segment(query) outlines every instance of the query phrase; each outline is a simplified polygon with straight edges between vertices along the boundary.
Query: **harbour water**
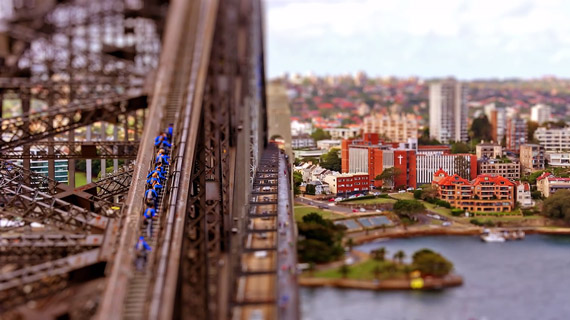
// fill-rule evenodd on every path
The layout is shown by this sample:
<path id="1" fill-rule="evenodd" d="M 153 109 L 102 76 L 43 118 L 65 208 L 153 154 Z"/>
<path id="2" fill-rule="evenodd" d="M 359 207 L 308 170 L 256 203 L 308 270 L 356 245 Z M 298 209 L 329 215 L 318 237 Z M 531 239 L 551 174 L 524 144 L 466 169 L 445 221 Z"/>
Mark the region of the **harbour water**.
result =
<path id="1" fill-rule="evenodd" d="M 393 320 L 535 320 L 559 320 L 570 319 L 570 237 L 556 236 L 530 235 L 525 240 L 500 243 L 482 243 L 478 237 L 430 237 L 406 239 L 396 239 L 362 245 L 355 248 L 367 252 L 382 246 L 388 250 L 388 257 L 400 249 L 406 253 L 408 262 L 415 250 L 429 248 L 442 254 L 454 263 L 456 272 L 464 277 L 464 286 L 433 292 L 404 291 L 396 292 L 377 292 L 328 288 L 301 288 L 302 318 L 308 320 L 351 320 L 364 319 Z"/>

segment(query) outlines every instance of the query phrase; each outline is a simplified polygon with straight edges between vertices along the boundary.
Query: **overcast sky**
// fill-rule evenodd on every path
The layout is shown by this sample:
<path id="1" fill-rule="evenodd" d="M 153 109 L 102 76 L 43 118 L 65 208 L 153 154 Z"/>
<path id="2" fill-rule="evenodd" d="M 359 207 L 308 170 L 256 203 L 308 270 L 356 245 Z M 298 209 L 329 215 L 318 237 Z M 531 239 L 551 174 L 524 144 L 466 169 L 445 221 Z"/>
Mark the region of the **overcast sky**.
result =
<path id="1" fill-rule="evenodd" d="M 362 70 L 373 76 L 408 76 L 435 77 L 453 75 L 461 79 L 520 77 L 527 78 L 551 75 L 570 78 L 570 1 L 566 0 L 397 0 L 266 0 L 266 25 L 268 76 L 273 77 L 289 72 L 306 73 L 310 71 L 320 75 L 350 73 Z"/>

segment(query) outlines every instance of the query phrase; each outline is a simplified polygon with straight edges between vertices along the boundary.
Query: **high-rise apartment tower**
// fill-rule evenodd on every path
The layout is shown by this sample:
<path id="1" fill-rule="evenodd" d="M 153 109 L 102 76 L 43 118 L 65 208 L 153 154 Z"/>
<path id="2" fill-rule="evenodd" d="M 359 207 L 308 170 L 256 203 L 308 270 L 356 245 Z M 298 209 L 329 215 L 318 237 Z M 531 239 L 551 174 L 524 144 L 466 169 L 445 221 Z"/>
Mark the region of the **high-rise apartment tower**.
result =
<path id="1" fill-rule="evenodd" d="M 467 124 L 468 114 L 466 97 L 467 95 L 467 89 L 458 81 L 451 79 L 440 82 L 431 84 L 430 87 L 430 111 L 429 115 L 430 131 L 430 138 L 434 138 L 443 143 L 448 143 L 452 141 L 467 141 L 468 137 L 468 131 Z"/>

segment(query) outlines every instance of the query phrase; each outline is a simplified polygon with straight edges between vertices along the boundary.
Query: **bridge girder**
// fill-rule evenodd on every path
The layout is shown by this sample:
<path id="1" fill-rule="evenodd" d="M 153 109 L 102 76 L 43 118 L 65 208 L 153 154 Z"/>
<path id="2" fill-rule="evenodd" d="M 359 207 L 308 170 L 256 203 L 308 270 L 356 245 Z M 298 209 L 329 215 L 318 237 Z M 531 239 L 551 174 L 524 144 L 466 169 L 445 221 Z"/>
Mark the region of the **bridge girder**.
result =
<path id="1" fill-rule="evenodd" d="M 138 147 L 141 141 L 41 141 L 29 145 L 33 153 L 24 153 L 20 151 L 9 150 L 0 154 L 0 159 L 27 159 L 36 160 L 59 159 L 119 159 L 132 160 L 136 158 Z"/>

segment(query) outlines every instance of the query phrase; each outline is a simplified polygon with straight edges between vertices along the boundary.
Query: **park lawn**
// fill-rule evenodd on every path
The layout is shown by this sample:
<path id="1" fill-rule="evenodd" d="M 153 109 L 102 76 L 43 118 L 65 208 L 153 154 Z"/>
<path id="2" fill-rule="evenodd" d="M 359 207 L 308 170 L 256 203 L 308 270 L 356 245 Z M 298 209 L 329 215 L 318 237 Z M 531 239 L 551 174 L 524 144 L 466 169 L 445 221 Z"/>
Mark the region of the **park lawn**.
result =
<path id="1" fill-rule="evenodd" d="M 389 196 L 397 200 L 414 200 L 413 194 L 409 192 L 405 192 L 407 193 L 393 193 L 389 194 Z"/>
<path id="2" fill-rule="evenodd" d="M 451 211 L 452 210 L 447 208 L 439 206 L 438 205 L 436 209 L 436 205 L 422 200 L 416 199 L 414 198 L 412 193 L 407 192 L 399 194 L 401 193 L 390 194 L 390 197 L 400 200 L 417 200 L 423 203 L 427 209 L 441 215 L 449 217 L 452 217 Z"/>
<path id="3" fill-rule="evenodd" d="M 451 210 L 451 209 L 439 206 L 436 209 L 436 205 L 422 200 L 418 200 L 421 201 L 426 207 L 426 208 L 441 215 L 447 216 L 448 217 L 452 217 Z"/>
<path id="4" fill-rule="evenodd" d="M 346 278 L 357 280 L 374 280 L 375 278 L 374 272 L 375 266 L 379 265 L 381 269 L 379 279 L 384 279 L 400 277 L 404 276 L 404 274 L 400 268 L 396 267 L 396 272 L 392 273 L 387 271 L 389 266 L 395 264 L 390 261 L 377 262 L 370 258 L 369 260 L 351 265 L 348 266 L 349 270 Z M 338 279 L 342 278 L 342 274 L 340 271 L 340 267 L 314 272 L 314 277 L 323 278 Z"/>
<path id="5" fill-rule="evenodd" d="M 360 200 L 358 199 L 346 201 L 341 202 L 343 203 L 352 204 L 372 204 L 370 205 L 379 204 L 392 204 L 396 202 L 396 200 L 388 198 L 372 198 L 370 199 L 364 199 Z"/>
<path id="6" fill-rule="evenodd" d="M 320 215 L 325 219 L 335 220 L 336 219 L 343 218 L 346 216 L 338 214 L 328 210 L 324 210 L 314 207 L 311 206 L 295 205 L 294 208 L 295 221 L 302 221 L 302 217 L 312 212 L 314 212 Z"/>

